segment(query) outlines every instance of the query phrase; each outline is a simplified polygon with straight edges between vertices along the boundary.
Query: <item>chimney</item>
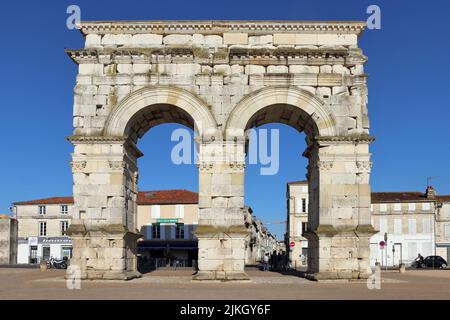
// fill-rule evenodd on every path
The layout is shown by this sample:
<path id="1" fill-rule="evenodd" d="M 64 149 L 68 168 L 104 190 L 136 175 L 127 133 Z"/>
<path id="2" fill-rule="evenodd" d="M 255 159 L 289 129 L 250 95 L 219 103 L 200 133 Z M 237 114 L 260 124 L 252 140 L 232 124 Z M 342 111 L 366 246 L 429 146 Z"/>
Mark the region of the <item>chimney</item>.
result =
<path id="1" fill-rule="evenodd" d="M 427 199 L 435 199 L 436 193 L 434 188 L 432 187 L 434 186 L 427 186 L 426 192 L 425 194 Z"/>

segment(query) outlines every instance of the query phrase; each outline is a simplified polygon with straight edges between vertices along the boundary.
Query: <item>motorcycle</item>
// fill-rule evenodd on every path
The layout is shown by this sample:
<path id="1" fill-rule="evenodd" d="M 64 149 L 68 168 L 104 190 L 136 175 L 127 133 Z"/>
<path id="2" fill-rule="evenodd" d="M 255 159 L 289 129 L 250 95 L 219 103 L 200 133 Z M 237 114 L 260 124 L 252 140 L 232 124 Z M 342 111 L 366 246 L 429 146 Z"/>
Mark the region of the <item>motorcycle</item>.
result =
<path id="1" fill-rule="evenodd" d="M 61 259 L 59 260 L 52 257 L 47 261 L 47 264 L 48 268 L 63 269 L 67 269 L 67 259 Z"/>

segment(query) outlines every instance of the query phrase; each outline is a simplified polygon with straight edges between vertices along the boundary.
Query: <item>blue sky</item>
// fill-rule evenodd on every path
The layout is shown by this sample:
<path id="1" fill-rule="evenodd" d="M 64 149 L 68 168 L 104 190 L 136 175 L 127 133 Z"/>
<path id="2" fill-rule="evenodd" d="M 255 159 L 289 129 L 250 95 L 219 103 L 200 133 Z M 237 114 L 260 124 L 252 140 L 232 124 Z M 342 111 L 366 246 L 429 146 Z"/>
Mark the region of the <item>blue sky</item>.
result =
<path id="1" fill-rule="evenodd" d="M 80 32 L 66 29 L 66 7 L 71 4 L 80 5 L 83 20 L 237 19 L 358 20 L 367 20 L 366 8 L 371 4 L 380 5 L 382 15 L 382 30 L 365 30 L 360 40 L 360 46 L 369 58 L 366 68 L 369 78 L 369 108 L 371 123 L 371 132 L 377 139 L 371 148 L 374 162 L 372 178 L 373 191 L 424 190 L 427 176 L 439 176 L 432 183 L 440 194 L 450 194 L 450 173 L 448 164 L 450 157 L 450 106 L 447 94 L 450 88 L 449 74 L 450 30 L 448 23 L 450 12 L 450 2 L 446 0 L 422 2 L 404 1 L 288 1 L 284 0 L 272 1 L 137 1 L 10 1 L 1 3 L 0 26 L 2 31 L 0 56 L 2 76 L 0 80 L 1 105 L 0 132 L 1 137 L 0 212 L 8 212 L 11 202 L 58 195 L 71 195 L 72 183 L 69 164 L 72 147 L 64 138 L 72 133 L 73 90 L 77 68 L 64 52 L 64 48 L 80 48 L 84 44 Z M 284 219 L 286 214 L 285 194 L 287 181 L 304 179 L 306 160 L 301 157 L 305 144 L 303 135 L 284 125 L 271 125 L 266 128 L 280 128 L 280 173 L 275 176 L 260 176 L 258 166 L 248 166 L 246 181 L 246 201 L 264 221 L 276 221 Z M 146 156 L 140 160 L 141 178 L 140 189 L 183 188 L 197 190 L 197 175 L 195 166 L 175 166 L 170 163 L 170 151 L 174 143 L 170 141 L 171 130 L 179 126 L 170 124 L 154 128 L 138 143 Z M 271 229 L 281 236 L 284 230 L 282 225 L 271 225 Z"/>

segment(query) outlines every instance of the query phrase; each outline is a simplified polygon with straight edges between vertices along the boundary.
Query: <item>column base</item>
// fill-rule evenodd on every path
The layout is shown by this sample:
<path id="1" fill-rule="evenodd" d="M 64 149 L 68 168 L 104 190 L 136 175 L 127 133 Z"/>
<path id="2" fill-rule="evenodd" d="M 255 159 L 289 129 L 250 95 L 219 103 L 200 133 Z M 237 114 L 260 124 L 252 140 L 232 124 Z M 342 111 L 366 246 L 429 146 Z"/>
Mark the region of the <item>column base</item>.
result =
<path id="1" fill-rule="evenodd" d="M 243 281 L 247 282 L 251 281 L 250 277 L 244 272 L 242 271 L 236 272 L 214 271 L 199 271 L 194 275 L 192 280 L 195 281 L 204 281 L 206 282 L 211 281 L 224 282 L 239 281 Z"/>
<path id="2" fill-rule="evenodd" d="M 137 271 L 107 271 L 93 270 L 81 274 L 80 276 L 80 280 L 119 280 L 126 281 L 137 278 L 141 278 L 142 274 Z M 72 279 L 72 277 L 68 277 L 66 274 L 65 278 L 68 279 Z"/>
<path id="3" fill-rule="evenodd" d="M 366 273 L 354 272 L 349 272 L 351 271 L 347 272 L 329 272 L 311 273 L 307 273 L 305 274 L 305 278 L 309 280 L 321 282 L 322 281 L 338 281 L 336 282 L 344 281 L 348 281 L 365 280 L 369 278 L 370 274 Z"/>

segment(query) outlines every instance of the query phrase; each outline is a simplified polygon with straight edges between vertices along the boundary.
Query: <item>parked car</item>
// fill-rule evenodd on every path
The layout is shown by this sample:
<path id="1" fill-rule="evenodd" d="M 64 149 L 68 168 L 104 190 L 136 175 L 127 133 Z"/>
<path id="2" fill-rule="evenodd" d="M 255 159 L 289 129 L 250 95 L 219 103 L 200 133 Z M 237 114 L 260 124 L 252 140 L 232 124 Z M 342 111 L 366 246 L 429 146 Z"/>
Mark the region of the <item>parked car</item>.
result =
<path id="1" fill-rule="evenodd" d="M 448 267 L 447 261 L 440 256 L 427 256 L 422 262 L 419 266 L 416 267 L 421 268 L 440 268 L 444 269 Z"/>

